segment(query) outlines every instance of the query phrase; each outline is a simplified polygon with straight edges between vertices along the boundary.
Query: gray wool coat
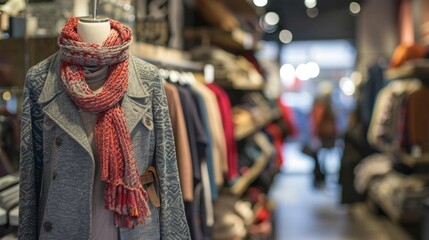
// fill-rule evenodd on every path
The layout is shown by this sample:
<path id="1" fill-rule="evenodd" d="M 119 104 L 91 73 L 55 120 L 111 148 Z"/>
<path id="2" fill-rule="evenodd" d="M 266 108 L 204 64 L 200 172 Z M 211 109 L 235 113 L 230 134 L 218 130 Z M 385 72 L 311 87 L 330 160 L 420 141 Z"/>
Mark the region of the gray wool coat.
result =
<path id="1" fill-rule="evenodd" d="M 23 109 L 21 125 L 20 193 L 19 236 L 20 240 L 43 239 L 74 239 L 78 240 L 89 239 L 91 230 L 92 194 L 94 175 L 94 157 L 79 115 L 79 110 L 64 91 L 60 77 L 60 53 L 57 53 L 31 68 L 27 74 L 25 83 Z M 161 208 L 156 208 L 149 202 L 151 214 L 144 225 L 140 225 L 132 229 L 119 229 L 119 239 L 125 240 L 138 239 L 190 239 L 189 231 L 185 216 L 178 174 L 174 142 L 164 89 L 156 68 L 140 59 L 130 56 L 129 75 L 129 84 L 121 103 L 130 130 L 139 172 L 141 173 L 151 165 L 156 165 L 160 186 Z"/>

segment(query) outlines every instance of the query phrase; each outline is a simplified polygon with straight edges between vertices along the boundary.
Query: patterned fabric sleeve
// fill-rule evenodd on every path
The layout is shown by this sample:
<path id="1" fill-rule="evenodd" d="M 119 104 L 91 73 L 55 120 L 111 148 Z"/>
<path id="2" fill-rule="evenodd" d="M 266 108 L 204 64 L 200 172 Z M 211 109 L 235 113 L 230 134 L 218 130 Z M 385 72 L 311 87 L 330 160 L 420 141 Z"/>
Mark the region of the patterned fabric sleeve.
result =
<path id="1" fill-rule="evenodd" d="M 170 239 L 190 239 L 189 230 L 185 215 L 180 184 L 179 180 L 177 163 L 176 159 L 174 139 L 170 120 L 167 101 L 163 86 L 159 76 L 156 70 L 152 68 L 155 80 L 150 88 L 152 91 L 152 103 L 154 120 L 155 136 L 155 160 L 160 183 L 161 207 L 160 221 L 161 227 L 161 239 L 167 240 Z"/>
<path id="2" fill-rule="evenodd" d="M 37 102 L 45 81 L 47 71 L 53 57 L 51 57 L 30 68 L 26 77 L 24 89 L 23 104 L 21 119 L 21 134 L 20 157 L 20 182 L 19 215 L 18 238 L 21 240 L 28 240 L 37 239 L 38 232 L 37 227 L 38 197 L 40 193 L 41 183 L 41 179 L 43 164 L 43 152 L 42 135 L 43 117 L 42 108 Z"/>

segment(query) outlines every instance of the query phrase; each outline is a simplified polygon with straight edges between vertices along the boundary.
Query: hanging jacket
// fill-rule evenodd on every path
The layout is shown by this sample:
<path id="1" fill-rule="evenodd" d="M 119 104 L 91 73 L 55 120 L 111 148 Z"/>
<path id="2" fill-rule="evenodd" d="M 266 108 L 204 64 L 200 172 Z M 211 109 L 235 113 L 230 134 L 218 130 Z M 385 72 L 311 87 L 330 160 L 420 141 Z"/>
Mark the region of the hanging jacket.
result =
<path id="1" fill-rule="evenodd" d="M 90 238 L 92 206 L 92 195 L 95 161 L 78 109 L 64 90 L 60 76 L 60 54 L 56 53 L 30 69 L 26 77 L 21 127 L 20 194 L 19 239 L 25 240 L 38 239 L 72 239 L 81 240 Z M 151 214 L 144 223 L 132 229 L 119 228 L 119 238 L 124 240 L 133 239 L 190 239 L 184 211 L 178 174 L 174 142 L 164 89 L 156 68 L 138 58 L 130 56 L 129 67 L 129 80 L 127 90 L 121 102 L 130 131 L 136 161 L 140 175 L 150 166 L 155 166 L 159 177 L 161 208 L 156 208 L 148 201 Z"/>

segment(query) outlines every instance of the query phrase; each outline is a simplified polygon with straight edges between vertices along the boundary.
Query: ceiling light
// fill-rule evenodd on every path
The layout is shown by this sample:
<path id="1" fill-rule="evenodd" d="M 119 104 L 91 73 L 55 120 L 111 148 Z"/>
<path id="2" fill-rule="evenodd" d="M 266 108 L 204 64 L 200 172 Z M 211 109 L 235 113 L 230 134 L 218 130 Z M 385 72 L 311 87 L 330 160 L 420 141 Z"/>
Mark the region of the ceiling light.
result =
<path id="1" fill-rule="evenodd" d="M 308 62 L 306 65 L 306 69 L 308 73 L 308 75 L 310 78 L 314 78 L 318 77 L 318 76 L 320 73 L 320 68 L 318 64 L 314 62 Z"/>
<path id="2" fill-rule="evenodd" d="M 295 78 L 295 69 L 293 65 L 289 64 L 285 64 L 281 66 L 280 71 L 280 75 L 283 85 L 287 87 L 291 87 L 293 85 Z"/>
<path id="3" fill-rule="evenodd" d="M 316 7 L 317 4 L 317 0 L 305 0 L 304 3 L 307 8 L 312 8 Z"/>
<path id="4" fill-rule="evenodd" d="M 354 83 L 351 79 L 347 77 L 343 77 L 340 81 L 339 86 L 340 84 L 340 89 L 342 90 L 345 95 L 350 96 L 354 94 L 356 89 L 356 85 Z"/>
<path id="5" fill-rule="evenodd" d="M 261 17 L 260 20 L 260 25 L 263 30 L 267 33 L 274 33 L 277 29 L 277 25 L 270 25 L 265 22 L 264 17 Z"/>
<path id="6" fill-rule="evenodd" d="M 5 91 L 2 96 L 3 98 L 3 100 L 8 101 L 11 99 L 11 93 L 9 91 Z"/>
<path id="7" fill-rule="evenodd" d="M 281 42 L 286 44 L 291 42 L 293 38 L 293 36 L 291 32 L 287 30 L 281 30 L 279 34 L 279 38 Z"/>
<path id="8" fill-rule="evenodd" d="M 267 33 L 274 33 L 277 29 L 278 28 L 274 25 L 275 26 L 271 25 L 265 24 L 263 28 L 263 30 Z"/>
<path id="9" fill-rule="evenodd" d="M 263 7 L 267 5 L 268 1 L 269 0 L 253 0 L 254 5 L 258 7 Z"/>
<path id="10" fill-rule="evenodd" d="M 264 21 L 269 25 L 277 25 L 279 21 L 279 15 L 277 13 L 273 12 L 269 12 L 265 14 Z"/>
<path id="11" fill-rule="evenodd" d="M 313 18 L 317 17 L 319 13 L 318 8 L 316 7 L 312 8 L 308 8 L 306 11 L 306 12 L 308 16 L 308 17 Z"/>
<path id="12" fill-rule="evenodd" d="M 355 2 L 351 2 L 349 8 L 351 13 L 353 14 L 357 14 L 361 11 L 361 7 L 359 3 Z"/>
<path id="13" fill-rule="evenodd" d="M 310 78 L 307 70 L 306 64 L 299 64 L 296 69 L 296 77 L 301 80 L 304 81 L 308 80 Z"/>

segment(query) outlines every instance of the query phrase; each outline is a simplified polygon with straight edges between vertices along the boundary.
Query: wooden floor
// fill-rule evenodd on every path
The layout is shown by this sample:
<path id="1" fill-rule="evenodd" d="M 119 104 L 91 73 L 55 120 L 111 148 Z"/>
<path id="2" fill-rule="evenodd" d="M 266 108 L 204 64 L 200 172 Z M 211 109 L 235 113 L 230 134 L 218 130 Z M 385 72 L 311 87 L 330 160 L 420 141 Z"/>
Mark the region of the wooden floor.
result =
<path id="1" fill-rule="evenodd" d="M 350 208 L 338 204 L 339 197 L 339 189 L 335 177 L 331 177 L 325 187 L 321 189 L 314 189 L 312 185 L 312 181 L 311 175 L 293 175 L 279 174 L 270 194 L 272 199 L 276 202 L 275 219 L 275 230 L 276 240 L 410 240 L 410 237 L 401 229 L 384 217 L 380 217 L 370 213 L 365 204 L 359 204 Z"/>

